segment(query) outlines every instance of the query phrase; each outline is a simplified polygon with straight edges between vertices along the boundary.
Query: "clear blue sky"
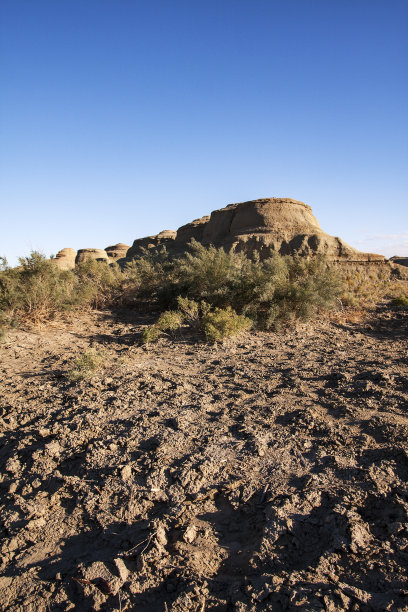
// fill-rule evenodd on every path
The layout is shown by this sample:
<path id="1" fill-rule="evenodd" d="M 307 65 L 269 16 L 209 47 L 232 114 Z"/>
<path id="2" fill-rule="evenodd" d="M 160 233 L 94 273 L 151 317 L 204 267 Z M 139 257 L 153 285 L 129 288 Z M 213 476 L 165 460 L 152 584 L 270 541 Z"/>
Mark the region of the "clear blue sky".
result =
<path id="1" fill-rule="evenodd" d="M 363 250 L 408 255 L 408 170 L 407 119 L 408 81 L 408 0 L 2 0 L 0 7 L 1 134 L 0 147 L 0 253 L 15 264 L 17 255 L 27 255 L 32 248 L 51 254 L 64 247 L 104 247 L 179 226 L 228 203 L 268 196 L 287 196 L 310 203 L 323 229 Z"/>

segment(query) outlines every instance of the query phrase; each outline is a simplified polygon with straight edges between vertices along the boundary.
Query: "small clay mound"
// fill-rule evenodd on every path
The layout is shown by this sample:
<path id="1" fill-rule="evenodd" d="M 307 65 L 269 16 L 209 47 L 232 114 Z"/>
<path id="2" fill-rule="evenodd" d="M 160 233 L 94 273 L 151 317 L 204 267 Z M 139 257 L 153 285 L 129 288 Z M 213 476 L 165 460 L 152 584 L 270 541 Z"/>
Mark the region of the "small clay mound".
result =
<path id="1" fill-rule="evenodd" d="M 82 263 L 88 259 L 93 259 L 99 261 L 108 261 L 109 258 L 107 253 L 104 249 L 88 248 L 83 249 L 79 249 L 76 258 L 75 263 L 78 264 Z"/>
<path id="2" fill-rule="evenodd" d="M 51 260 L 58 268 L 65 270 L 69 270 L 75 268 L 76 251 L 71 248 L 64 248 L 58 252 L 55 258 Z"/>
<path id="3" fill-rule="evenodd" d="M 118 243 L 118 244 L 111 246 L 106 247 L 105 250 L 109 258 L 115 261 L 122 258 L 126 257 L 127 252 L 130 247 L 127 245 L 123 243 Z"/>
<path id="4" fill-rule="evenodd" d="M 145 238 L 136 239 L 133 243 L 132 247 L 129 248 L 126 255 L 128 259 L 130 259 L 142 255 L 145 249 L 154 249 L 163 246 L 167 246 L 173 242 L 176 236 L 176 232 L 173 230 L 164 230 L 157 235 L 145 237 Z"/>
<path id="5" fill-rule="evenodd" d="M 210 216 L 205 216 L 201 218 L 193 221 L 179 228 L 176 233 L 175 245 L 181 245 L 186 246 L 193 238 L 199 242 L 203 242 L 204 234 L 210 220 Z"/>

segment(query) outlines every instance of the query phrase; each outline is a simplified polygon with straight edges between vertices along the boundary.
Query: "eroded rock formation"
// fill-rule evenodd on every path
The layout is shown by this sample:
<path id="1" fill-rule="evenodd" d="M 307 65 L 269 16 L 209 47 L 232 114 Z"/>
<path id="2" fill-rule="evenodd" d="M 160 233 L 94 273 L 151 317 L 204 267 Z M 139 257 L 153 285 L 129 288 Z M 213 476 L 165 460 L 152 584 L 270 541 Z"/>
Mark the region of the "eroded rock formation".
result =
<path id="1" fill-rule="evenodd" d="M 108 261 L 108 256 L 107 252 L 103 249 L 89 248 L 79 249 L 77 254 L 75 262 L 77 264 L 81 263 L 89 259 L 94 259 L 98 261 Z"/>
<path id="2" fill-rule="evenodd" d="M 127 245 L 123 243 L 118 243 L 118 244 L 111 246 L 106 247 L 105 250 L 110 260 L 115 261 L 122 258 L 126 257 L 127 251 L 131 248 Z"/>
<path id="3" fill-rule="evenodd" d="M 177 232 L 173 230 L 164 230 L 157 235 L 136 239 L 133 243 L 132 247 L 128 250 L 127 254 L 127 258 L 130 259 L 142 254 L 145 249 L 154 249 L 161 246 L 165 246 L 167 247 L 169 243 L 173 242 L 176 236 Z"/>
<path id="4" fill-rule="evenodd" d="M 307 256 L 323 254 L 333 261 L 381 262 L 385 260 L 384 256 L 375 254 L 362 253 L 345 243 L 341 238 L 330 236 L 322 230 L 310 207 L 305 203 L 287 198 L 265 198 L 230 205 L 222 209 L 213 211 L 210 215 L 194 221 L 181 227 L 175 232 L 163 232 L 157 236 L 153 236 L 136 240 L 127 254 L 127 258 L 131 258 L 139 254 L 142 246 L 149 249 L 164 245 L 171 253 L 184 251 L 192 238 L 205 245 L 212 245 L 245 252 L 251 254 L 258 251 L 262 257 L 268 257 L 273 250 L 283 254 Z"/>
<path id="5" fill-rule="evenodd" d="M 64 248 L 58 252 L 56 256 L 52 261 L 55 265 L 61 269 L 68 270 L 75 268 L 76 251 L 71 248 Z"/>
<path id="6" fill-rule="evenodd" d="M 63 249 L 53 261 L 60 267 L 69 269 L 89 258 L 110 263 L 117 262 L 122 265 L 149 250 L 156 251 L 164 246 L 171 255 L 183 254 L 192 238 L 206 246 L 212 245 L 230 250 L 242 251 L 250 255 L 257 251 L 263 259 L 275 251 L 285 255 L 311 256 L 323 253 L 330 261 L 379 263 L 386 261 L 384 256 L 370 253 L 363 253 L 353 248 L 338 237 L 331 236 L 322 230 L 310 207 L 305 203 L 288 198 L 264 198 L 230 205 L 180 227 L 177 231 L 165 230 L 156 235 L 136 239 L 131 247 L 122 243 L 102 249 L 80 249 L 76 255 L 74 249 Z M 408 266 L 408 258 L 395 257 L 390 262 Z"/>

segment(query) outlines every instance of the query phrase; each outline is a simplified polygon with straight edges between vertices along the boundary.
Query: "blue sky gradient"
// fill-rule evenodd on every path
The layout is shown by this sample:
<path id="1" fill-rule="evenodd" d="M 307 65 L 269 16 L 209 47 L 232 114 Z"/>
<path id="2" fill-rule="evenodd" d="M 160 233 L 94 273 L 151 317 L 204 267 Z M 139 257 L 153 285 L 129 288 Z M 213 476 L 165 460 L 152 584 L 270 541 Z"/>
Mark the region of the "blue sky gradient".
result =
<path id="1" fill-rule="evenodd" d="M 290 196 L 310 204 L 323 229 L 362 250 L 408 256 L 408 145 L 407 141 L 408 57 L 408 1 L 402 0 L 3 0 L 0 6 L 0 66 L 2 89 L 0 97 L 0 251 L 12 264 L 35 248 L 49 255 L 64 247 L 103 247 L 120 242 L 131 244 L 135 238 L 175 228 L 228 203 L 270 196 Z"/>

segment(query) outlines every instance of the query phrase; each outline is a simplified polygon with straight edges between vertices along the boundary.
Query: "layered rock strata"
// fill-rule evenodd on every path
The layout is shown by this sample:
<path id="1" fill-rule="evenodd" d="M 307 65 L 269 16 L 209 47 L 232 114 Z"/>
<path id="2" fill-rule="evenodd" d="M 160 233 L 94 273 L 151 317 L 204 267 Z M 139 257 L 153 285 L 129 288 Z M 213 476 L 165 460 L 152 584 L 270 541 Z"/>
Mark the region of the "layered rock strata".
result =
<path id="1" fill-rule="evenodd" d="M 99 261 L 108 261 L 108 254 L 104 249 L 88 248 L 78 250 L 76 257 L 75 264 L 79 264 L 89 259 L 93 259 Z"/>
<path id="2" fill-rule="evenodd" d="M 175 240 L 177 232 L 173 230 L 164 230 L 157 235 L 151 236 L 146 237 L 135 240 L 132 245 L 127 252 L 126 256 L 129 260 L 137 256 L 142 255 L 145 250 L 156 249 L 163 246 L 167 246 Z"/>
<path id="3" fill-rule="evenodd" d="M 360 252 L 344 242 L 341 238 L 330 236 L 322 230 L 310 207 L 305 203 L 287 198 L 266 198 L 229 205 L 222 209 L 213 211 L 210 215 L 194 221 L 181 227 L 175 232 L 163 232 L 157 236 L 153 236 L 136 240 L 127 253 L 127 258 L 136 257 L 140 252 L 140 248 L 154 249 L 159 246 L 166 246 L 170 253 L 183 252 L 192 238 L 206 246 L 211 245 L 244 252 L 250 255 L 257 251 L 263 259 L 275 251 L 281 254 L 308 256 L 322 254 L 333 261 L 380 262 L 385 260 L 385 256 Z"/>
<path id="4" fill-rule="evenodd" d="M 104 248 L 110 260 L 115 261 L 122 258 L 126 257 L 127 251 L 129 250 L 130 246 L 123 243 L 118 243 L 118 244 Z"/>
<path id="5" fill-rule="evenodd" d="M 69 270 L 75 268 L 76 251 L 71 248 L 64 248 L 58 252 L 54 259 L 52 259 L 53 263 L 59 268 L 65 270 Z"/>

